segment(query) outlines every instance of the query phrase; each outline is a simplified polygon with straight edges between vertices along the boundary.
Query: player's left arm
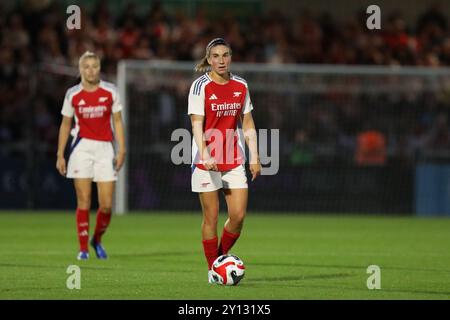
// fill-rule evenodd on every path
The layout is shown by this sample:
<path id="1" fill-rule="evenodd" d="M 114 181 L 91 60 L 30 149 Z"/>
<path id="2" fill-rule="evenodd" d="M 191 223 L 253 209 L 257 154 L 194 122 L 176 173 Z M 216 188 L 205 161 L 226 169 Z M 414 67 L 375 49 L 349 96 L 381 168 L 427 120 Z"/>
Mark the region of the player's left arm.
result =
<path id="1" fill-rule="evenodd" d="M 118 172 L 119 171 L 124 163 L 125 159 L 126 152 L 124 127 L 122 119 L 121 111 L 120 111 L 113 113 L 113 121 L 115 133 L 116 140 L 118 145 L 118 150 L 115 159 L 115 168 Z"/>
<path id="2" fill-rule="evenodd" d="M 257 145 L 257 137 L 255 125 L 251 112 L 243 113 L 242 120 L 242 127 L 246 143 L 249 149 L 250 155 L 250 162 L 249 166 L 252 176 L 252 181 L 258 176 L 260 175 L 261 171 L 261 165 Z"/>

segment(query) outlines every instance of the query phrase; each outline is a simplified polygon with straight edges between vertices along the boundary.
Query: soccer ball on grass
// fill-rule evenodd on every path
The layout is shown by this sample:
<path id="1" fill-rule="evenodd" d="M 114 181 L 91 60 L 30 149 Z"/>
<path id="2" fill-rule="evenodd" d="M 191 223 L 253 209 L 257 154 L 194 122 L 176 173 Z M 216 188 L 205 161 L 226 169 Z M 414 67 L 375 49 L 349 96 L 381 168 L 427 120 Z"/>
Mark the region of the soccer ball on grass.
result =
<path id="1" fill-rule="evenodd" d="M 236 285 L 241 281 L 244 276 L 245 272 L 245 267 L 243 261 L 238 257 L 234 255 L 228 254 L 219 256 L 213 263 L 211 270 L 214 278 L 216 279 L 216 283 L 229 286 Z"/>

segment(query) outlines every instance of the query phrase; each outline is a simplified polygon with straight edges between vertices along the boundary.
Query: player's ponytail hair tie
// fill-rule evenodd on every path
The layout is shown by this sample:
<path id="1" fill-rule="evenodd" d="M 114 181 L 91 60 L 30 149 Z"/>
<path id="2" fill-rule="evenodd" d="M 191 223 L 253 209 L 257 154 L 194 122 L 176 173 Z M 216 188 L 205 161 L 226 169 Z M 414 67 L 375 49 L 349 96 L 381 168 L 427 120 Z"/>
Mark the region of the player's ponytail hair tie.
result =
<path id="1" fill-rule="evenodd" d="M 226 40 L 222 38 L 215 38 L 208 43 L 206 47 L 206 51 L 205 55 L 200 62 L 196 65 L 195 70 L 197 72 L 204 72 L 208 70 L 210 66 L 207 60 L 210 55 L 210 52 L 212 48 L 218 45 L 223 45 L 228 47 L 230 51 L 230 55 L 231 53 L 231 48 L 227 41 Z"/>

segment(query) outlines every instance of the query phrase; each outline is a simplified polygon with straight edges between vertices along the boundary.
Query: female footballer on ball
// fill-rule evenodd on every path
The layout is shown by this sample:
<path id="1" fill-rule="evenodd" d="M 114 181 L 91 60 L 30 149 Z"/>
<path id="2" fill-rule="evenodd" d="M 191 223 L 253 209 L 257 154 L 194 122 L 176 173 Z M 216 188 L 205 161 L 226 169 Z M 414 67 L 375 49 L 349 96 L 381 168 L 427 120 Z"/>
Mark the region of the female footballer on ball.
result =
<path id="1" fill-rule="evenodd" d="M 61 175 L 74 179 L 74 183 L 77 200 L 76 221 L 80 250 L 77 258 L 82 261 L 89 258 L 88 248 L 89 234 L 89 212 L 91 205 L 91 198 L 92 182 L 96 182 L 97 186 L 99 207 L 97 213 L 95 231 L 90 243 L 99 259 L 106 259 L 107 255 L 101 243 L 102 237 L 109 225 L 111 218 L 113 195 L 117 173 L 124 163 L 126 150 L 125 146 L 124 129 L 121 114 L 122 106 L 120 102 L 117 90 L 113 84 L 100 80 L 100 58 L 92 52 L 86 52 L 79 58 L 79 70 L 81 77 L 81 83 L 67 90 L 62 109 L 62 121 L 59 132 L 56 168 Z M 70 147 L 70 154 L 67 165 L 64 156 L 64 152 L 70 133 L 73 137 Z M 117 140 L 118 149 L 116 155 L 113 147 L 114 135 Z M 111 127 L 111 117 L 115 130 L 114 134 Z M 72 121 L 75 117 L 75 126 L 72 130 Z"/>
<path id="2" fill-rule="evenodd" d="M 250 151 L 250 169 L 253 181 L 261 172 L 261 166 L 257 149 L 257 136 L 251 110 L 253 109 L 246 81 L 230 72 L 231 57 L 232 53 L 229 45 L 223 38 L 215 38 L 206 47 L 206 55 L 194 70 L 201 72 L 208 71 L 192 83 L 189 94 L 188 105 L 188 110 L 191 120 L 193 134 L 192 191 L 199 193 L 199 197 L 203 215 L 202 228 L 202 238 L 204 252 L 208 265 L 208 281 L 213 284 L 216 280 L 211 271 L 212 262 L 220 255 L 227 254 L 240 235 L 247 209 L 248 189 L 246 174 L 244 165 L 245 161 L 244 150 L 237 133 L 238 122 L 241 121 L 245 139 Z M 217 229 L 219 210 L 219 190 L 222 190 L 226 200 L 228 211 L 228 218 L 225 223 L 220 243 L 217 236 Z"/>

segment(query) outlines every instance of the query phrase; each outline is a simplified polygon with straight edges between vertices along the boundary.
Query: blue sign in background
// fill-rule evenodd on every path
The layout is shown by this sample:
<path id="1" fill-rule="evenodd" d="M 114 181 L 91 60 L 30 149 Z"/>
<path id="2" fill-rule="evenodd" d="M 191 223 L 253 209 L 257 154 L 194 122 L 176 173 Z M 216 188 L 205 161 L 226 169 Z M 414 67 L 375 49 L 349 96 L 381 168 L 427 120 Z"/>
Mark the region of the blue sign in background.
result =
<path id="1" fill-rule="evenodd" d="M 415 186 L 416 214 L 420 216 L 446 216 L 450 215 L 450 165 L 440 164 L 419 164 L 416 168 Z"/>

